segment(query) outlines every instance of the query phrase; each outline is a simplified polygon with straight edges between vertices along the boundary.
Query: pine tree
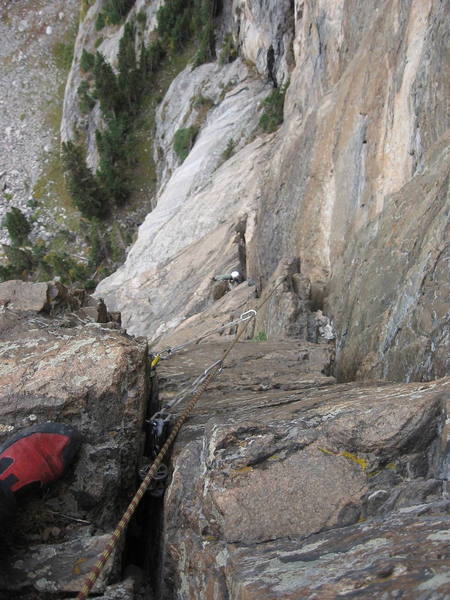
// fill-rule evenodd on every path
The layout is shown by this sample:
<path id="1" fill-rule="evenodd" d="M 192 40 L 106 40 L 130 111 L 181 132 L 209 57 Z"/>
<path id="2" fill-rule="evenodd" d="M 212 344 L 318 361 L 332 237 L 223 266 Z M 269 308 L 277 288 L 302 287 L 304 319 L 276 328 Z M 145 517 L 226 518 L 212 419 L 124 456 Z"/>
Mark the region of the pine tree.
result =
<path id="1" fill-rule="evenodd" d="M 103 218 L 108 214 L 108 206 L 106 197 L 100 188 L 93 174 L 87 166 L 83 150 L 81 147 L 70 141 L 62 144 L 62 157 L 67 179 L 67 185 L 70 193 L 76 206 L 85 217 L 90 218 L 94 217 Z"/>
<path id="2" fill-rule="evenodd" d="M 130 134 L 123 118 L 110 117 L 107 122 L 107 126 L 104 131 L 96 130 L 96 136 L 97 148 L 100 156 L 99 167 L 96 174 L 98 182 L 106 195 L 118 205 L 123 204 L 128 198 L 130 191 L 129 179 L 128 177 L 130 149 Z"/>
<path id="3" fill-rule="evenodd" d="M 128 110 L 135 112 L 137 107 L 135 106 L 140 95 L 142 83 L 141 78 L 139 74 L 135 46 L 135 28 L 132 24 L 128 23 L 124 27 L 124 32 L 119 44 L 118 63 L 119 72 L 118 79 L 118 87 L 128 106 Z"/>
<path id="4" fill-rule="evenodd" d="M 6 213 L 4 220 L 4 225 L 7 229 L 13 245 L 19 246 L 25 243 L 31 230 L 31 227 L 26 217 L 19 208 L 13 207 L 10 211 Z"/>
<path id="5" fill-rule="evenodd" d="M 106 114 L 110 112 L 116 113 L 115 112 L 120 110 L 122 105 L 122 99 L 116 77 L 112 68 L 101 53 L 97 51 L 95 59 L 94 72 L 96 96 L 99 99 L 102 112 Z"/>

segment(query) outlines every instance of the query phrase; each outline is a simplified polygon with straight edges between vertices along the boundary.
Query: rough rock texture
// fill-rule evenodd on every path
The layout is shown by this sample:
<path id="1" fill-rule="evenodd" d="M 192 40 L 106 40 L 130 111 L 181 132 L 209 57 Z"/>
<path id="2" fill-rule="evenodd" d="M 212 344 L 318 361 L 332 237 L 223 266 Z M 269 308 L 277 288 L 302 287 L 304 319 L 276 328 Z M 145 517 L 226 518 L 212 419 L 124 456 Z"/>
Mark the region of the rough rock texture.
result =
<path id="1" fill-rule="evenodd" d="M 105 534 L 111 532 L 136 486 L 136 471 L 143 448 L 143 422 L 147 403 L 146 343 L 126 336 L 112 320 L 105 323 L 89 322 L 87 307 L 77 312 L 70 311 L 81 306 L 80 298 L 65 294 L 70 306 L 63 312 L 62 301 L 52 307 L 57 316 L 51 317 L 42 296 L 52 289 L 51 284 L 28 284 L 21 282 L 8 282 L 0 287 L 1 293 L 15 286 L 29 299 L 41 297 L 32 307 L 13 301 L 3 306 L 0 315 L 0 412 L 1 418 L 0 441 L 31 424 L 49 420 L 73 424 L 82 433 L 82 446 L 73 468 L 58 482 L 42 493 L 21 500 L 14 521 L 2 525 L 0 593 L 24 595 L 32 591 L 56 593 L 55 598 L 61 598 L 64 592 L 77 592 L 82 578 L 95 562 L 105 543 Z M 120 565 L 118 556 L 115 567 L 111 562 L 99 584 L 98 590 L 104 590 L 108 580 L 117 576 Z M 95 300 L 93 308 L 104 322 L 103 309 L 97 310 Z"/>
<path id="2" fill-rule="evenodd" d="M 337 353 L 340 378 L 348 380 L 381 377 L 391 380 L 400 377 L 407 380 L 430 380 L 450 372 L 450 321 L 449 300 L 450 278 L 449 274 L 450 204 L 450 131 L 428 153 L 418 174 L 396 194 L 392 195 L 379 218 L 361 230 L 356 243 L 346 248 L 338 263 L 337 274 L 331 280 L 331 294 L 327 302 L 341 327 Z"/>
<path id="3" fill-rule="evenodd" d="M 445 505 L 435 506 L 428 515 L 426 507 L 412 507 L 373 521 L 312 536 L 305 542 L 300 539 L 294 539 L 264 543 L 251 549 L 229 545 L 225 553 L 229 562 L 224 570 L 230 586 L 232 598 L 236 600 L 276 599 L 295 600 L 299 598 L 313 600 L 350 597 L 364 599 L 404 596 L 422 600 L 429 598 L 443 600 L 448 596 L 450 589 L 448 538 L 448 518 Z"/>
<path id="4" fill-rule="evenodd" d="M 450 93 L 448 36 L 450 19 L 448 4 L 432 0 L 399 3 L 389 0 L 337 2 L 333 1 L 305 2 L 235 2 L 225 8 L 218 28 L 222 36 L 231 31 L 244 60 L 255 63 L 262 83 L 268 82 L 268 50 L 273 46 L 277 80 L 290 68 L 290 81 L 284 109 L 285 122 L 276 134 L 259 136 L 214 172 L 211 151 L 226 139 L 221 128 L 212 128 L 217 108 L 213 107 L 190 155 L 166 183 L 172 158 L 163 156 L 159 164 L 163 185 L 156 210 L 148 216 L 123 268 L 101 283 L 100 292 L 116 310 L 122 310 L 128 330 L 155 338 L 176 329 L 181 321 L 211 305 L 210 277 L 234 262 L 228 251 L 231 233 L 246 216 L 244 235 L 246 275 L 264 287 L 282 260 L 300 258 L 302 275 L 309 280 L 313 310 L 324 309 L 334 320 L 338 345 L 338 373 L 344 379 L 370 377 L 429 380 L 447 373 L 448 313 L 440 299 L 450 280 L 446 267 L 448 230 L 448 136 L 450 117 L 446 100 Z M 173 93 L 208 71 L 213 87 L 223 72 L 208 65 L 179 76 L 162 105 L 171 105 Z M 179 117 L 189 111 L 192 95 L 177 99 Z M 223 119 L 236 117 L 233 98 L 228 105 L 219 104 Z M 248 112 L 252 104 L 257 118 L 260 97 L 248 89 Z M 276 327 L 285 328 L 281 304 Z M 211 181 L 198 191 L 192 181 Z M 201 143 L 210 131 L 209 144 Z"/>
<path id="5" fill-rule="evenodd" d="M 33 211 L 26 203 L 32 198 L 32 190 L 46 164 L 51 158 L 51 152 L 58 149 L 58 140 L 50 124 L 58 113 L 58 89 L 65 79 L 56 63 L 55 55 L 58 44 L 68 43 L 75 28 L 80 4 L 77 0 L 34 0 L 30 2 L 16 2 L 8 0 L 0 0 L 0 65 L 2 76 L 2 83 L 0 95 L 0 224 L 5 213 L 13 206 L 19 207 L 30 217 Z M 44 231 L 49 223 L 54 223 L 55 217 L 54 211 L 41 212 L 38 222 L 34 224 L 35 232 L 45 235 Z M 0 227 L 0 242 L 8 242 L 8 237 L 6 229 Z M 58 210 L 63 216 L 66 210 L 61 205 Z"/>
<path id="6" fill-rule="evenodd" d="M 301 255 L 302 271 L 315 285 L 332 277 L 327 312 L 335 317 L 339 348 L 345 349 L 343 375 L 400 378 L 426 379 L 447 374 L 441 360 L 439 368 L 429 368 L 433 352 L 446 353 L 449 337 L 432 334 L 448 327 L 448 316 L 440 310 L 431 324 L 420 302 L 422 279 L 427 276 L 427 297 L 440 294 L 439 290 L 448 286 L 449 276 L 436 264 L 440 256 L 445 262 L 448 214 L 448 139 L 445 135 L 450 123 L 450 117 L 444 98 L 448 96 L 450 82 L 441 65 L 448 62 L 448 5 L 436 2 L 398 4 L 394 2 L 353 3 L 305 2 L 297 17 L 296 52 L 297 68 L 293 70 L 285 108 L 285 123 L 276 141 L 271 170 L 260 201 L 259 226 L 254 241 L 255 269 L 269 275 L 284 255 Z M 405 347 L 394 340 L 396 324 L 415 337 L 414 349 L 407 349 L 414 363 L 401 359 Z M 411 190 L 417 185 L 427 187 L 426 206 L 411 202 Z M 435 109 L 425 110 L 431 87 L 436 89 Z M 362 337 L 374 352 L 370 357 L 357 349 Z M 393 238 L 404 241 L 396 257 L 390 245 Z M 441 348 L 431 349 L 435 337 Z M 252 260 L 248 258 L 249 272 L 252 277 Z M 403 341 L 412 347 L 413 342 L 405 336 Z M 391 277 L 400 268 L 399 278 Z M 393 321 L 384 328 L 384 319 Z M 404 211 L 407 198 L 409 211 Z"/>
<path id="7" fill-rule="evenodd" d="M 245 58 L 254 64 L 261 76 L 266 77 L 272 84 L 281 85 L 287 82 L 294 60 L 292 49 L 292 44 L 294 33 L 294 16 L 292 2 L 288 0 L 280 0 L 276 3 L 271 0 L 255 1 L 233 0 L 230 7 L 224 2 L 224 27 L 233 37 L 239 50 Z"/>
<path id="8" fill-rule="evenodd" d="M 358 597 L 378 597 L 405 588 L 412 597 L 421 598 L 432 592 L 442 599 L 450 590 L 448 563 L 448 509 L 443 478 L 445 402 L 449 394 L 450 379 L 427 384 L 334 384 L 334 379 L 319 372 L 328 357 L 326 345 L 285 341 L 260 343 L 247 342 L 237 345 L 223 372 L 207 391 L 179 436 L 174 448 L 172 481 L 165 498 L 163 598 L 206 598 L 242 600 L 249 598 L 325 598 L 356 590 Z M 222 355 L 225 344 L 207 343 L 179 353 L 159 367 L 161 400 L 166 400 L 181 392 L 189 380 Z"/>

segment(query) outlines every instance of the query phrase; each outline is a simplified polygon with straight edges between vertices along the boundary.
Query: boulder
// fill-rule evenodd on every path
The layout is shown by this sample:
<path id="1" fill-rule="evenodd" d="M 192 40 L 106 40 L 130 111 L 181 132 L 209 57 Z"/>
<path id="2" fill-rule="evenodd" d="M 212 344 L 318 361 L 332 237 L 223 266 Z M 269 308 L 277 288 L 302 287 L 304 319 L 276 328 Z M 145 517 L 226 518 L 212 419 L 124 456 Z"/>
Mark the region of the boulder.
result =
<path id="1" fill-rule="evenodd" d="M 144 444 L 144 421 L 148 398 L 147 359 L 146 341 L 133 339 L 122 332 L 115 323 L 100 324 L 71 312 L 60 312 L 53 317 L 41 312 L 46 284 L 37 284 L 37 290 L 27 283 L 31 298 L 40 297 L 42 302 L 34 302 L 35 312 L 26 304 L 26 311 L 18 310 L 16 304 L 6 305 L 0 313 L 0 442 L 29 425 L 49 420 L 74 425 L 82 434 L 82 445 L 74 464 L 64 477 L 44 491 L 21 499 L 14 519 L 2 526 L 2 546 L 0 591 L 7 594 L 24 593 L 34 589 L 36 593 L 52 593 L 54 598 L 62 598 L 66 592 L 76 593 L 83 577 L 94 564 L 136 488 L 136 474 Z M 116 561 L 108 563 L 98 591 L 102 591 L 120 572 L 121 546 Z M 75 301 L 68 292 L 70 302 Z"/>
<path id="2" fill-rule="evenodd" d="M 182 429 L 174 446 L 172 480 L 165 499 L 164 560 L 164 589 L 167 597 L 220 599 L 326 597 L 313 595 L 306 550 L 302 560 L 302 546 L 315 548 L 315 539 L 331 540 L 317 558 L 317 564 L 328 563 L 323 569 L 323 591 L 340 589 L 334 574 L 339 568 L 356 589 L 367 585 L 362 557 L 371 552 L 376 563 L 378 543 L 399 553 L 403 543 L 406 564 L 414 564 L 416 535 L 409 509 L 421 503 L 427 507 L 429 514 L 445 510 L 443 481 L 445 402 L 449 395 L 450 378 L 427 384 L 390 384 L 383 382 L 339 384 L 319 372 L 327 360 L 327 344 L 275 340 L 263 343 L 248 342 L 237 344 L 221 375 L 204 394 L 187 424 Z M 172 398 L 186 386 L 186 379 L 222 356 L 225 344 L 208 343 L 179 352 L 159 367 L 161 400 Z M 444 580 L 419 566 L 404 581 L 405 568 L 396 568 L 396 560 L 380 559 L 369 580 L 386 569 L 383 589 L 397 590 L 406 580 L 413 590 L 438 589 Z M 423 556 L 434 557 L 437 574 L 446 574 L 445 534 L 449 523 L 442 514 L 432 522 L 417 517 L 416 527 L 425 533 Z M 346 541 L 361 536 L 361 551 Z M 403 518 L 408 527 L 399 535 L 395 528 Z M 378 542 L 378 527 L 389 541 Z M 362 569 L 352 576 L 353 561 Z"/>
<path id="3" fill-rule="evenodd" d="M 46 311 L 49 309 L 49 300 L 48 293 L 49 283 L 38 283 L 34 284 L 18 280 L 11 280 L 0 283 L 0 303 L 4 306 L 9 306 L 9 308 L 21 311 L 25 311 L 29 310 L 37 312 Z"/>

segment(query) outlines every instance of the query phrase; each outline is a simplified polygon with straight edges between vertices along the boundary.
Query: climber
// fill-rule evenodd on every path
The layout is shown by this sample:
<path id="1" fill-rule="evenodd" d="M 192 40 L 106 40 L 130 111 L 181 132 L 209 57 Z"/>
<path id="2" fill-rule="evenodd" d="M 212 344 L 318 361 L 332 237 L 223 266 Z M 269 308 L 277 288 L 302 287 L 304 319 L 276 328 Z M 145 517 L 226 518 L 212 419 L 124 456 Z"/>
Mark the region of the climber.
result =
<path id="1" fill-rule="evenodd" d="M 219 275 L 212 277 L 213 282 L 214 281 L 229 281 L 231 286 L 232 285 L 236 285 L 242 282 L 244 279 L 240 272 L 236 270 L 235 270 L 228 274 Z"/>
<path id="2" fill-rule="evenodd" d="M 0 521 L 8 518 L 13 514 L 16 508 L 16 498 L 26 490 L 36 487 L 41 487 L 61 477 L 74 458 L 80 446 L 81 437 L 77 430 L 70 426 L 57 423 L 49 422 L 24 429 L 13 436 L 0 446 Z"/>

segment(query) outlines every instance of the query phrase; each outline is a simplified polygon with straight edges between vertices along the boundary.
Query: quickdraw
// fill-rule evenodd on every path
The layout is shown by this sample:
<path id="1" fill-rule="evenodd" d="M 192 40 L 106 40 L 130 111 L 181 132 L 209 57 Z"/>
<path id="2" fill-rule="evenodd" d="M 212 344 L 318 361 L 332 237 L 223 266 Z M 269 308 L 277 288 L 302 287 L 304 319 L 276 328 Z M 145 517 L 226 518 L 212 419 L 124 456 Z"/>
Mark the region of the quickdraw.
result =
<path id="1" fill-rule="evenodd" d="M 169 347 L 157 353 L 152 362 L 152 367 L 155 361 L 155 367 L 160 359 L 164 360 L 175 353 L 193 344 L 197 344 L 205 338 L 214 333 L 220 332 L 244 322 L 248 321 L 256 316 L 256 312 L 253 308 L 241 314 L 240 317 L 223 325 L 217 327 L 208 331 L 194 339 L 177 346 Z"/>

